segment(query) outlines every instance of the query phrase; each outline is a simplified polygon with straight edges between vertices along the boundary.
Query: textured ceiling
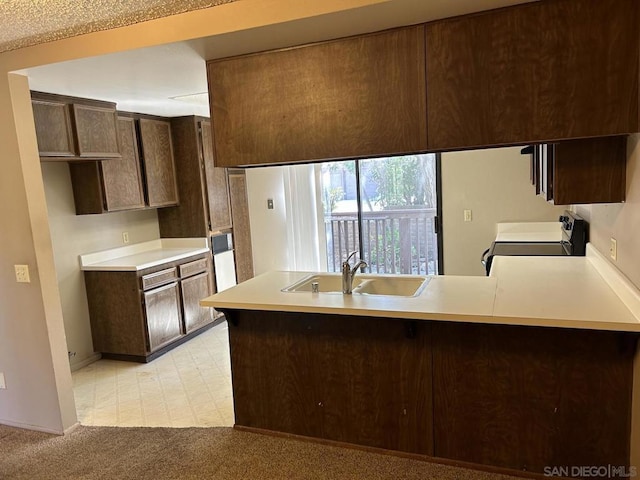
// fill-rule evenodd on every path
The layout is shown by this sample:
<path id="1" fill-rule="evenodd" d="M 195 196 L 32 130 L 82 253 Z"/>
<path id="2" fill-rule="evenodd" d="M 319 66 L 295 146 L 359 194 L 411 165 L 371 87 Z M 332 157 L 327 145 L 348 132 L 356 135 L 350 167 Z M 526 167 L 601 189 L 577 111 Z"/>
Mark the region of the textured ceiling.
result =
<path id="1" fill-rule="evenodd" d="M 92 32 L 114 28 L 194 10 L 232 2 L 235 0 L 0 0 L 0 52 L 11 50 Z"/>

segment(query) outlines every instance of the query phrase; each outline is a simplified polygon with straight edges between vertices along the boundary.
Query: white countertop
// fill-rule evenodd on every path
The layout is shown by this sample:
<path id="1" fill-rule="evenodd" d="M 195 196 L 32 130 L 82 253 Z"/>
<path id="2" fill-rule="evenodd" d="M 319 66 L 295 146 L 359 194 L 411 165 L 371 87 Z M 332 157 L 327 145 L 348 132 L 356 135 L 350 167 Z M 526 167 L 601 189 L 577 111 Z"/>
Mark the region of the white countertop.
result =
<path id="1" fill-rule="evenodd" d="M 310 272 L 268 272 L 201 301 L 201 305 L 219 308 L 354 315 L 422 320 L 433 320 L 557 327 L 640 332 L 640 295 L 635 287 L 625 284 L 631 293 L 629 299 L 622 300 L 610 285 L 623 280 L 607 279 L 611 272 L 604 274 L 600 270 L 614 267 L 601 264 L 602 256 L 589 246 L 587 257 L 496 257 L 491 277 L 453 276 L 434 276 L 421 294 L 416 297 L 397 297 L 366 295 L 350 295 L 302 292 L 282 292 L 281 289 L 306 276 Z"/>
<path id="2" fill-rule="evenodd" d="M 504 242 L 511 241 L 558 242 L 562 240 L 562 231 L 560 222 L 536 222 L 506 223 L 496 224 L 496 236 L 495 241 L 502 241 Z"/>
<path id="3" fill-rule="evenodd" d="M 180 260 L 191 256 L 209 252 L 208 242 L 206 238 L 166 238 L 83 255 L 79 256 L 81 270 L 88 271 L 137 271 Z"/>

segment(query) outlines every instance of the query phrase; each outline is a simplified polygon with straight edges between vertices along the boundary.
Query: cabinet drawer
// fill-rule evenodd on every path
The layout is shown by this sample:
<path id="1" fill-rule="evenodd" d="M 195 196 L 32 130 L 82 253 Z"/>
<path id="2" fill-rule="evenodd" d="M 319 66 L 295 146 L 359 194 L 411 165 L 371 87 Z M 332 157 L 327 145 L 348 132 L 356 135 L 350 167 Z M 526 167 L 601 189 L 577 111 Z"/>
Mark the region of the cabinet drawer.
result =
<path id="1" fill-rule="evenodd" d="M 171 268 L 145 275 L 141 277 L 142 287 L 143 290 L 147 290 L 152 288 L 158 286 L 174 281 L 178 279 L 177 270 L 175 266 Z"/>
<path id="2" fill-rule="evenodd" d="M 186 278 L 195 274 L 206 271 L 208 267 L 208 262 L 207 258 L 204 258 L 180 265 L 179 268 L 180 278 Z"/>

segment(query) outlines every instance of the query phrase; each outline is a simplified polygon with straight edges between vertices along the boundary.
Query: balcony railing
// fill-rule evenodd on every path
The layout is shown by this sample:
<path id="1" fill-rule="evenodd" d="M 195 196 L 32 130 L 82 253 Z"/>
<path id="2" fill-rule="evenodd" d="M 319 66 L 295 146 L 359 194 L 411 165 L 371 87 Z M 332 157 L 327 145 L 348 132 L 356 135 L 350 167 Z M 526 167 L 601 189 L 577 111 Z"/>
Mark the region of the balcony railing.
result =
<path id="1" fill-rule="evenodd" d="M 434 229 L 435 208 L 388 210 L 363 213 L 363 251 L 360 255 L 369 265 L 369 272 L 376 273 L 415 274 L 437 274 L 437 241 Z M 325 229 L 327 237 L 327 266 L 329 272 L 339 272 L 343 261 L 351 251 L 360 251 L 358 238 L 359 232 L 357 213 L 335 213 L 325 216 Z"/>

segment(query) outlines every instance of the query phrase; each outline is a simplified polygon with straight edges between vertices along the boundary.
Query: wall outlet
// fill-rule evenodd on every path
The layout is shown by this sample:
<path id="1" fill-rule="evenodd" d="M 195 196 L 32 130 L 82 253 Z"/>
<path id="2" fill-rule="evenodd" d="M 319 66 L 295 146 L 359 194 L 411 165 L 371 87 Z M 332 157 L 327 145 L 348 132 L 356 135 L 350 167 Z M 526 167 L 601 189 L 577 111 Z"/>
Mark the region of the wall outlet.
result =
<path id="1" fill-rule="evenodd" d="M 274 209 L 274 204 L 273 199 L 269 198 L 268 200 L 267 198 L 267 208 L 271 210 L 272 209 Z"/>
<path id="2" fill-rule="evenodd" d="M 19 283 L 30 283 L 30 278 L 28 265 L 14 265 L 15 270 L 16 280 Z"/>
<path id="3" fill-rule="evenodd" d="M 617 261 L 617 241 L 612 236 L 610 239 L 610 258 L 615 261 Z"/>
<path id="4" fill-rule="evenodd" d="M 129 244 L 130 239 L 129 238 L 129 233 L 127 232 L 122 232 L 122 240 L 124 244 Z"/>
<path id="5" fill-rule="evenodd" d="M 3 372 L 0 372 L 0 389 L 6 389 L 6 386 L 4 374 Z"/>
<path id="6" fill-rule="evenodd" d="M 471 222 L 472 220 L 472 210 L 464 210 L 464 221 L 467 222 Z"/>

